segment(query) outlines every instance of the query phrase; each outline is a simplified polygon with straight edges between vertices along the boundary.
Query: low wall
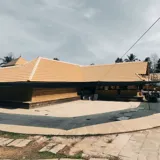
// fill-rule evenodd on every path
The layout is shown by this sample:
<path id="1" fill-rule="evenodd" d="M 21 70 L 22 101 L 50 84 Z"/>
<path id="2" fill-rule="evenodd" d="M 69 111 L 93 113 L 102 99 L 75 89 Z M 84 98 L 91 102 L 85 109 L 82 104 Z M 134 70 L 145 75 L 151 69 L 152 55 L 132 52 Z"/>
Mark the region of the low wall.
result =
<path id="1" fill-rule="evenodd" d="M 81 98 L 77 95 L 77 91 L 76 88 L 38 88 L 20 87 L 15 87 L 3 86 L 5 87 L 0 87 L 0 106 L 6 107 L 9 108 L 31 108 L 38 107 L 55 104 L 58 103 L 66 102 L 68 101 L 80 99 Z"/>
<path id="2" fill-rule="evenodd" d="M 42 102 L 49 101 L 60 100 L 73 98 L 80 97 L 77 94 L 77 90 L 74 88 L 33 88 L 32 94 L 32 98 L 31 102 L 33 103 L 38 102 Z"/>

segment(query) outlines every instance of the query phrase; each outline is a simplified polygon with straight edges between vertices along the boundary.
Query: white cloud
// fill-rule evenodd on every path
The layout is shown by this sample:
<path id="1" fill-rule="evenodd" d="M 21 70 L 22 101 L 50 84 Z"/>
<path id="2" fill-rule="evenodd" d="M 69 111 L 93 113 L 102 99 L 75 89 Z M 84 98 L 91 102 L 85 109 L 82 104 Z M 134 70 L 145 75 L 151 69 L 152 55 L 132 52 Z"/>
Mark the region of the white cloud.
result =
<path id="1" fill-rule="evenodd" d="M 21 55 L 30 60 L 38 56 L 42 56 L 52 58 L 57 57 L 65 61 L 69 61 L 74 63 L 89 64 L 93 62 L 97 64 L 102 63 L 113 63 L 117 56 L 121 56 L 160 15 L 160 0 L 121 0 L 123 1 L 115 0 L 112 1 L 108 0 L 53 0 L 55 1 L 47 0 L 15 0 L 14 2 L 11 0 L 6 1 L 0 1 L 0 56 L 2 57 L 10 52 L 14 52 L 15 56 Z M 160 57 L 160 30 L 159 32 L 160 25 L 160 21 L 152 29 L 131 51 L 136 54 L 139 58 L 143 59 L 152 53 L 157 53 Z"/>
<path id="2" fill-rule="evenodd" d="M 98 11 L 94 10 L 96 9 L 90 8 L 89 9 L 88 8 L 86 12 L 84 12 L 84 16 L 89 19 L 93 17 L 96 13 Z"/>

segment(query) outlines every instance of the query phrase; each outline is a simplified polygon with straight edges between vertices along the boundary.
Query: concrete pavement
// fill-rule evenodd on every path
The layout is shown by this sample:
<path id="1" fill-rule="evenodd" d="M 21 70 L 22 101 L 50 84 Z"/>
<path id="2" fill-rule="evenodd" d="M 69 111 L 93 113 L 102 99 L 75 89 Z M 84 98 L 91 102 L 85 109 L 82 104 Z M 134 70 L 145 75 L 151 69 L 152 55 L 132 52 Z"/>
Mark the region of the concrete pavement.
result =
<path id="1" fill-rule="evenodd" d="M 160 126 L 160 103 L 149 103 L 151 104 L 136 102 L 117 102 L 95 101 L 76 101 L 63 104 L 49 106 L 37 109 L 28 110 L 20 109 L 12 109 L 14 110 L 6 109 L 0 109 L 0 130 L 4 131 L 20 133 L 31 134 L 40 134 L 49 135 L 47 134 L 56 135 L 84 135 L 107 134 L 122 133 L 135 131 L 147 129 L 156 127 Z M 127 118 L 128 120 L 117 121 L 122 118 L 122 119 Z M 151 109 L 149 111 L 149 104 Z"/>

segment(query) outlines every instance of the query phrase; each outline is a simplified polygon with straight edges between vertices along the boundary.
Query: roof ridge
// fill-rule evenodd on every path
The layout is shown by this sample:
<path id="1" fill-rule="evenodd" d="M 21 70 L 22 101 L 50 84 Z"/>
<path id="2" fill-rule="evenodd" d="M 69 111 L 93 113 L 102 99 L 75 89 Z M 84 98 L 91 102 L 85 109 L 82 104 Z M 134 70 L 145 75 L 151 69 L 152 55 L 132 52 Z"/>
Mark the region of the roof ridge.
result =
<path id="1" fill-rule="evenodd" d="M 21 57 L 16 58 L 18 59 L 14 59 L 17 61 L 15 63 L 16 65 L 18 61 L 21 61 L 19 60 L 24 58 Z"/>
<path id="2" fill-rule="evenodd" d="M 35 73 L 40 61 L 42 57 L 38 57 L 37 60 L 37 61 L 29 77 L 28 81 L 31 81 Z"/>
<path id="3" fill-rule="evenodd" d="M 52 59 L 43 57 L 40 58 L 52 61 L 55 61 L 61 63 L 70 64 L 78 66 L 82 66 L 81 65 L 73 63 L 63 61 L 59 60 L 60 61 Z"/>
<path id="4" fill-rule="evenodd" d="M 143 63 L 147 63 L 148 62 L 138 61 L 136 62 L 125 62 L 119 63 L 105 64 L 91 65 L 79 65 L 82 67 L 88 67 L 101 66 L 107 66 L 105 65 L 110 66 L 117 64 L 116 65 L 129 64 Z"/>

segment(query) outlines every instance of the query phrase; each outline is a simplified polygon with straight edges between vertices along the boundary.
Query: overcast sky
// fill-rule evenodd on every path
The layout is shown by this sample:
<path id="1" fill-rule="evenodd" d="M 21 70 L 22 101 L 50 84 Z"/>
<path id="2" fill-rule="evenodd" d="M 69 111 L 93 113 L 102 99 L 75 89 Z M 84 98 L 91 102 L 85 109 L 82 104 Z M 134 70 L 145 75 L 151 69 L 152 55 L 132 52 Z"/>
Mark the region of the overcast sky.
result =
<path id="1" fill-rule="evenodd" d="M 117 56 L 121 56 L 160 15 L 160 0 L 0 0 L 0 57 L 6 56 L 8 52 L 13 52 L 16 57 L 20 55 L 29 60 L 33 59 L 39 56 L 50 58 L 58 57 L 61 60 L 81 64 L 88 64 L 93 63 L 97 64 L 108 63 L 113 63 Z M 143 59 L 153 53 L 157 53 L 160 57 L 160 20 L 152 29 L 130 52 L 136 54 L 138 58 Z"/>

